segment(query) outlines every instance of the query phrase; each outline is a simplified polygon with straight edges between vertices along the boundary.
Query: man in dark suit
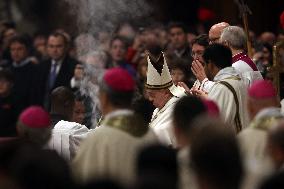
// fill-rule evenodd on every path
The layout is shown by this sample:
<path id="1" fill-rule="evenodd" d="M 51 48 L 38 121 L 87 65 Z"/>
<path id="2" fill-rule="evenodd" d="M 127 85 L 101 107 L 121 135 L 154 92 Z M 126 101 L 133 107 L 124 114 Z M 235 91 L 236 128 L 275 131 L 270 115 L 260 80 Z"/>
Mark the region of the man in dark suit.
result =
<path id="1" fill-rule="evenodd" d="M 67 52 L 68 48 L 68 41 L 64 34 L 59 32 L 55 32 L 50 35 L 47 42 L 47 51 L 49 59 L 41 63 L 38 67 L 38 77 L 36 82 L 39 82 L 36 89 L 35 94 L 37 96 L 35 99 L 37 104 L 45 105 L 45 108 L 49 109 L 50 95 L 51 91 L 59 86 L 63 86 L 70 87 L 70 81 L 74 73 L 75 67 L 78 61 L 68 56 Z"/>
<path id="2" fill-rule="evenodd" d="M 188 44 L 187 37 L 187 28 L 183 23 L 177 22 L 173 22 L 169 24 L 168 29 L 169 37 L 170 41 L 169 46 L 167 52 L 172 58 L 181 58 L 186 60 L 190 62 L 192 62 L 191 51 L 190 45 Z"/>

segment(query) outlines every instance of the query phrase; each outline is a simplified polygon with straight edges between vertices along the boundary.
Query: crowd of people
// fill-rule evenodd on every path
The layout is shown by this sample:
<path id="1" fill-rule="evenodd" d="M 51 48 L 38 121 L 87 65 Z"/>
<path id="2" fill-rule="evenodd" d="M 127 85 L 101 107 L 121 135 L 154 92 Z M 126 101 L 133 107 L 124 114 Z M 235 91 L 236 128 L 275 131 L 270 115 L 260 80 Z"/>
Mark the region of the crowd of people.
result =
<path id="1" fill-rule="evenodd" d="M 272 46 L 280 41 L 284 41 L 284 30 L 280 30 L 277 35 L 271 32 L 264 32 L 257 36 L 251 30 L 248 37 L 242 27 L 223 22 L 212 25 L 209 31 L 201 30 L 196 32 L 180 22 L 172 22 L 167 25 L 154 23 L 140 29 L 129 23 L 123 23 L 112 33 L 104 31 L 97 33 L 82 33 L 77 36 L 72 36 L 62 29 L 57 29 L 47 35 L 42 33 L 37 33 L 33 36 L 19 33 L 14 23 L 1 21 L 0 34 L 0 187 L 21 189 L 40 188 L 128 188 L 231 189 L 263 189 L 282 188 L 284 184 L 284 114 L 281 107 L 279 94 L 272 82 Z M 247 54 L 247 42 L 249 38 L 252 46 L 252 55 Z M 284 51 L 280 55 L 284 61 Z"/>

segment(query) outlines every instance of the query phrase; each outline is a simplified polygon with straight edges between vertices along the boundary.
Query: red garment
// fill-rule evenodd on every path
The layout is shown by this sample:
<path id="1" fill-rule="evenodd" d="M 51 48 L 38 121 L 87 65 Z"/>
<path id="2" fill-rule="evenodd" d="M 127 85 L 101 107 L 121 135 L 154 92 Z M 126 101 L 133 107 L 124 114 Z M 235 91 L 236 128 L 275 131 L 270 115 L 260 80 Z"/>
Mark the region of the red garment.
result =
<path id="1" fill-rule="evenodd" d="M 280 23 L 282 27 L 283 30 L 284 28 L 284 11 L 283 11 L 280 16 Z"/>
<path id="2" fill-rule="evenodd" d="M 258 71 L 258 70 L 254 62 L 250 59 L 246 53 L 242 52 L 243 53 L 240 53 L 232 57 L 232 62 L 234 63 L 240 60 L 241 60 L 248 64 L 253 70 L 254 71 Z"/>
<path id="3" fill-rule="evenodd" d="M 135 69 L 136 71 L 137 69 L 137 64 L 133 63 L 132 60 L 135 55 L 137 52 L 137 50 L 131 47 L 129 47 L 127 51 L 126 58 L 126 62 L 130 63 Z"/>

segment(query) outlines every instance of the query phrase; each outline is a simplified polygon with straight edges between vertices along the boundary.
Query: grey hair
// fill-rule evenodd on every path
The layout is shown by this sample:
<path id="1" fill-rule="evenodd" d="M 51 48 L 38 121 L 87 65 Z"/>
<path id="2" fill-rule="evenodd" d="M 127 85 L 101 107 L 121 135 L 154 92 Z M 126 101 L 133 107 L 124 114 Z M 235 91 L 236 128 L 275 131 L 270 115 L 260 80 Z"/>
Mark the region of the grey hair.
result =
<path id="1" fill-rule="evenodd" d="M 246 45 L 246 41 L 247 41 L 246 35 L 243 29 L 243 28 L 236 26 L 229 26 L 223 29 L 225 30 L 222 31 L 220 39 L 221 43 L 225 43 L 226 42 L 234 49 L 238 50 L 245 49 Z"/>

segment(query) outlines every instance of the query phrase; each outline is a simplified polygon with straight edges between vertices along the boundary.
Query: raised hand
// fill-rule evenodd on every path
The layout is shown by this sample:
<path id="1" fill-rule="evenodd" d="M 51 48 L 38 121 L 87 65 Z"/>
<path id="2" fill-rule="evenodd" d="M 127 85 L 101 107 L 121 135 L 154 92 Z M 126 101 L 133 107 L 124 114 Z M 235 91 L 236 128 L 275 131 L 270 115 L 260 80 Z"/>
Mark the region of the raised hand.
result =
<path id="1" fill-rule="evenodd" d="M 203 98 L 207 98 L 208 95 L 209 94 L 204 91 L 194 88 L 193 88 L 190 90 L 192 94 L 198 97 Z"/>
<path id="2" fill-rule="evenodd" d="M 191 69 L 196 78 L 198 79 L 200 83 L 206 78 L 207 78 L 205 71 L 203 66 L 199 60 L 195 60 L 192 62 L 192 66 Z"/>

